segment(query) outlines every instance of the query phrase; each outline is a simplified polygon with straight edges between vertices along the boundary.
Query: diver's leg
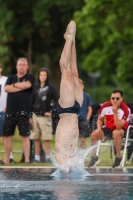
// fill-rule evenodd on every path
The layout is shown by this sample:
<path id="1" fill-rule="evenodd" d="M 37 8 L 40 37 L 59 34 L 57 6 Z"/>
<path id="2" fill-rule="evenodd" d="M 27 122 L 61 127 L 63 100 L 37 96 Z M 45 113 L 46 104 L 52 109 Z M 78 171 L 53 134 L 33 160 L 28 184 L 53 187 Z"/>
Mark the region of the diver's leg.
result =
<path id="1" fill-rule="evenodd" d="M 69 107 L 73 106 L 75 101 L 74 88 L 74 84 L 72 72 L 71 67 L 71 63 L 72 49 L 73 39 L 75 36 L 75 29 L 76 25 L 74 21 L 73 21 L 69 23 L 67 27 L 66 32 L 64 35 L 65 40 L 66 40 L 63 51 L 61 55 L 60 62 L 60 66 L 62 74 L 61 78 L 60 89 L 60 97 L 59 102 L 62 107 Z"/>
<path id="2" fill-rule="evenodd" d="M 79 82 L 79 78 L 77 66 L 77 60 L 76 51 L 75 42 L 75 38 L 73 39 L 72 48 L 71 63 L 72 76 L 73 76 L 74 85 L 75 99 L 80 105 L 81 107 L 83 100 L 83 90 Z M 75 26 L 75 30 L 76 32 L 76 28 Z"/>
<path id="3" fill-rule="evenodd" d="M 68 25 L 66 31 L 64 35 L 65 40 L 66 40 L 61 56 L 60 60 L 61 72 L 64 66 L 65 68 L 68 67 L 69 69 L 70 65 L 72 52 L 72 46 L 73 40 L 75 33 L 75 29 L 76 25 L 74 21 L 71 21 Z"/>

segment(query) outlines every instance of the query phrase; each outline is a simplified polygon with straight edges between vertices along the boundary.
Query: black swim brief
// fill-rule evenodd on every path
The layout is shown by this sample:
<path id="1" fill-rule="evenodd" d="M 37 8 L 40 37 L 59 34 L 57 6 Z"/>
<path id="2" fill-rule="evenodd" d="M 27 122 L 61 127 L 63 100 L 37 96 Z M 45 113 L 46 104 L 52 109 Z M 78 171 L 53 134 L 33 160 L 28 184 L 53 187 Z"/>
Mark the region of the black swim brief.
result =
<path id="1" fill-rule="evenodd" d="M 78 115 L 80 111 L 81 108 L 79 103 L 76 101 L 75 100 L 75 104 L 71 107 L 66 108 L 62 108 L 59 104 L 58 102 L 57 107 L 58 114 L 67 113 L 73 113 Z"/>

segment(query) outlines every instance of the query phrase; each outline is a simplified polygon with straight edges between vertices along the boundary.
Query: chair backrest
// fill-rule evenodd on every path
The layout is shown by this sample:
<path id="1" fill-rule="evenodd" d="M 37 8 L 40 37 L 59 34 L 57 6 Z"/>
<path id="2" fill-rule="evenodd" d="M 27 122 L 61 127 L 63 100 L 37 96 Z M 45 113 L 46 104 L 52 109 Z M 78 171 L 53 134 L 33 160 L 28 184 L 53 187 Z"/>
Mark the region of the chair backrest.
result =
<path id="1" fill-rule="evenodd" d="M 130 108 L 132 114 L 133 112 L 133 103 L 126 103 L 129 108 Z"/>

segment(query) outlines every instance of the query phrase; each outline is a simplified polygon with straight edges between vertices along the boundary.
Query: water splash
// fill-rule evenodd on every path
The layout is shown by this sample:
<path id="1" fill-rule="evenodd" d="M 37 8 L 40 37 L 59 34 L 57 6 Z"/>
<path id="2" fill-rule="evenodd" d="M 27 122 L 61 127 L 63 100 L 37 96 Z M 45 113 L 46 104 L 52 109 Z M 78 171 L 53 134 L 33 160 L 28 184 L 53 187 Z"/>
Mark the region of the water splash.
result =
<path id="1" fill-rule="evenodd" d="M 73 153 L 71 156 L 71 158 L 66 158 L 65 166 L 58 164 L 55 158 L 55 151 L 52 151 L 51 154 L 51 159 L 53 164 L 57 169 L 52 175 L 52 176 L 61 177 L 61 178 L 65 176 L 63 175 L 72 175 L 76 174 L 84 176 L 90 175 L 89 174 L 84 168 L 84 163 L 87 156 L 92 153 L 92 151 L 96 150 L 97 146 L 97 144 L 95 145 L 90 147 L 86 149 L 82 149 L 78 148 Z"/>
<path id="2" fill-rule="evenodd" d="M 55 179 L 60 179 L 58 180 L 63 179 L 70 179 L 74 180 L 79 179 L 83 179 L 89 176 L 94 176 L 92 175 L 83 168 L 81 172 L 81 170 L 75 170 L 68 173 L 64 173 L 58 169 L 53 173 L 50 175 L 55 177 Z"/>

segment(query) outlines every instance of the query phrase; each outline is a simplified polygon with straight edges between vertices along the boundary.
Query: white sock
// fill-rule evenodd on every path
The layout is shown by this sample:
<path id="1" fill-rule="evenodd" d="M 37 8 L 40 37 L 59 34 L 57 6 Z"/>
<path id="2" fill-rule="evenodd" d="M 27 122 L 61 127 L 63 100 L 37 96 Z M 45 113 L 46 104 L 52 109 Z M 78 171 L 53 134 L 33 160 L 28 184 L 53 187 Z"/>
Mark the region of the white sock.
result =
<path id="1" fill-rule="evenodd" d="M 40 155 L 35 155 L 35 160 L 40 161 Z"/>
<path id="2" fill-rule="evenodd" d="M 9 158 L 12 159 L 13 159 L 13 155 L 11 151 L 10 154 Z"/>

